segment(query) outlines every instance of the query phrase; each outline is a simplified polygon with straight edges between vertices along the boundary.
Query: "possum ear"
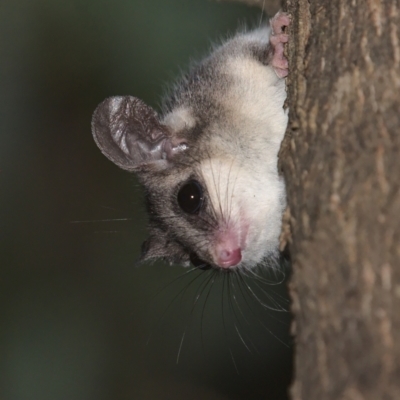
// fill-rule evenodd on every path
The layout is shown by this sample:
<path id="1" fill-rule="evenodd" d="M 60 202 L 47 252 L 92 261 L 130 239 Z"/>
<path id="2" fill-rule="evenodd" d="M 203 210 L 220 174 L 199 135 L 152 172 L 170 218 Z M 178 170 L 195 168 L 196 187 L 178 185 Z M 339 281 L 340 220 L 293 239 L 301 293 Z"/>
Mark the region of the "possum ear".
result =
<path id="1" fill-rule="evenodd" d="M 96 109 L 92 118 L 92 133 L 96 143 L 104 155 L 121 168 L 131 171 L 143 169 L 147 166 L 156 165 L 160 168 L 165 168 L 176 154 L 186 149 L 187 145 L 183 140 L 172 137 L 166 126 L 160 123 L 156 112 L 139 99 L 129 96 L 120 96 L 106 99 Z"/>

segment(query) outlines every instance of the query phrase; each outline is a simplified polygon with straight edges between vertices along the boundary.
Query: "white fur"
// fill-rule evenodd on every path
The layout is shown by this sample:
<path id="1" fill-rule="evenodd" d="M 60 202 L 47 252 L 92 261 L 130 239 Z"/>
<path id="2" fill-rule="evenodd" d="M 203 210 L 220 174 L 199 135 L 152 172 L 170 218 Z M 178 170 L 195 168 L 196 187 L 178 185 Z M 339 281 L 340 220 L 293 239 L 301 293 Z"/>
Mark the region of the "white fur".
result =
<path id="1" fill-rule="evenodd" d="M 266 254 L 276 253 L 279 243 L 282 213 L 285 206 L 285 190 L 283 180 L 279 177 L 277 168 L 278 152 L 287 126 L 287 114 L 282 107 L 286 96 L 284 80 L 278 78 L 271 67 L 264 66 L 255 60 L 243 58 L 234 58 L 227 61 L 226 71 L 234 77 L 235 84 L 221 98 L 222 105 L 228 114 L 229 125 L 221 124 L 210 128 L 216 133 L 211 136 L 210 149 L 217 149 L 211 159 L 204 161 L 200 168 L 204 180 L 212 203 L 216 212 L 223 219 L 229 215 L 234 222 L 240 238 L 248 225 L 245 246 L 242 252 L 242 262 L 238 265 L 255 266 Z M 229 129 L 233 140 L 226 144 L 226 134 L 218 134 L 220 129 Z M 247 147 L 247 151 L 243 155 L 243 142 Z"/>
<path id="2" fill-rule="evenodd" d="M 166 125 L 170 127 L 172 131 L 178 132 L 186 128 L 190 129 L 194 127 L 196 123 L 190 108 L 184 107 L 179 107 L 166 115 L 162 122 Z"/>
<path id="3" fill-rule="evenodd" d="M 281 226 L 281 217 L 284 205 L 284 185 L 281 179 L 264 165 L 259 163 L 259 168 L 250 170 L 233 159 L 212 159 L 201 163 L 201 173 L 206 184 L 208 195 L 220 222 L 224 221 L 223 226 L 228 219 L 231 225 L 231 229 L 235 229 L 238 236 L 239 243 L 246 237 L 242 251 L 242 262 L 237 267 L 243 264 L 250 267 L 255 266 L 265 255 L 276 252 Z"/>

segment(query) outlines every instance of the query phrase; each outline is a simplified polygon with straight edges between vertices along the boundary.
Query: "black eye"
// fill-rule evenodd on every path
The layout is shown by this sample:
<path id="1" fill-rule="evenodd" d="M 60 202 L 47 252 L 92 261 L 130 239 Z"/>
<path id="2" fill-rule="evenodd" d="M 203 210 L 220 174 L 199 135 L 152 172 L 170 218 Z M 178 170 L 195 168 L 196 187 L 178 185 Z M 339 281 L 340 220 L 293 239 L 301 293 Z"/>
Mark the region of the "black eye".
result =
<path id="1" fill-rule="evenodd" d="M 191 180 L 184 185 L 178 192 L 177 200 L 180 207 L 183 211 L 189 214 L 193 214 L 197 213 L 200 209 L 203 203 L 204 198 L 203 195 L 203 190 L 200 184 L 196 180 Z"/>
<path id="2" fill-rule="evenodd" d="M 196 267 L 203 270 L 207 270 L 213 268 L 209 264 L 199 258 L 196 253 L 191 253 L 190 256 L 190 260 L 194 267 Z"/>

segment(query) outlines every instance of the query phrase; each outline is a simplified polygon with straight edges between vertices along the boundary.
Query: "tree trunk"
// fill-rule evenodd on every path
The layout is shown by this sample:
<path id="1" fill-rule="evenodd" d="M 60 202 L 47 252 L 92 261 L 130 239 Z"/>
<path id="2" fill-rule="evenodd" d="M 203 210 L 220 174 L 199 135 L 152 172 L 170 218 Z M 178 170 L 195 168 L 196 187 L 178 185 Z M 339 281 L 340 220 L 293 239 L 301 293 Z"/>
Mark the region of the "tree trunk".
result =
<path id="1" fill-rule="evenodd" d="M 400 122 L 400 0 L 287 0 L 287 8 L 292 18 L 290 32 L 292 40 L 289 45 L 290 73 L 288 80 L 289 127 L 280 155 L 280 162 L 286 179 L 291 231 L 290 249 L 293 268 L 291 287 L 296 347 L 295 380 L 291 391 L 293 400 L 355 399 L 400 399 Z"/>

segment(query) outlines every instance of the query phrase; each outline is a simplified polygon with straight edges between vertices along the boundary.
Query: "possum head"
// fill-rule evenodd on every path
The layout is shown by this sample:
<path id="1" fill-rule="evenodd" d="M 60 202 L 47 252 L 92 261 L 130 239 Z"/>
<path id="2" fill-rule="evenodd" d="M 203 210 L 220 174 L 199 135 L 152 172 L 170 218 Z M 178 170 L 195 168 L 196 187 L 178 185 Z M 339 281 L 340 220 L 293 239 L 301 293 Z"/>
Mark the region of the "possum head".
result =
<path id="1" fill-rule="evenodd" d="M 240 267 L 251 268 L 266 259 L 277 256 L 277 252 L 283 197 L 283 184 L 276 174 L 276 159 L 269 171 L 267 161 L 260 171 L 260 160 L 248 160 L 248 154 L 243 156 L 243 149 L 247 145 L 239 141 L 240 135 L 235 135 L 235 126 L 226 127 L 226 118 L 213 123 L 208 119 L 208 123 L 192 109 L 178 107 L 160 120 L 154 110 L 137 98 L 126 96 L 108 98 L 97 107 L 92 120 L 92 129 L 95 140 L 104 155 L 121 168 L 135 172 L 145 188 L 149 221 L 150 238 L 142 245 L 142 260 L 161 258 L 171 263 L 189 264 L 206 269 L 211 267 L 225 269 Z M 226 130 L 232 134 L 231 143 L 226 143 Z"/>
<path id="2" fill-rule="evenodd" d="M 140 100 L 130 96 L 109 98 L 99 105 L 93 116 L 92 129 L 95 140 L 103 153 L 121 168 L 135 172 L 145 187 L 148 208 L 150 237 L 142 247 L 142 260 L 161 258 L 173 263 L 192 264 L 201 268 L 213 267 L 228 270 L 236 268 L 251 268 L 266 261 L 277 260 L 282 213 L 285 206 L 284 184 L 277 171 L 278 152 L 287 124 L 287 114 L 282 107 L 286 97 L 284 77 L 288 74 L 288 64 L 282 48 L 289 38 L 283 29 L 291 23 L 287 14 L 280 12 L 270 21 L 270 27 L 266 26 L 246 33 L 240 33 L 217 48 L 178 82 L 165 102 L 163 115 L 160 119 L 156 112 Z"/>

